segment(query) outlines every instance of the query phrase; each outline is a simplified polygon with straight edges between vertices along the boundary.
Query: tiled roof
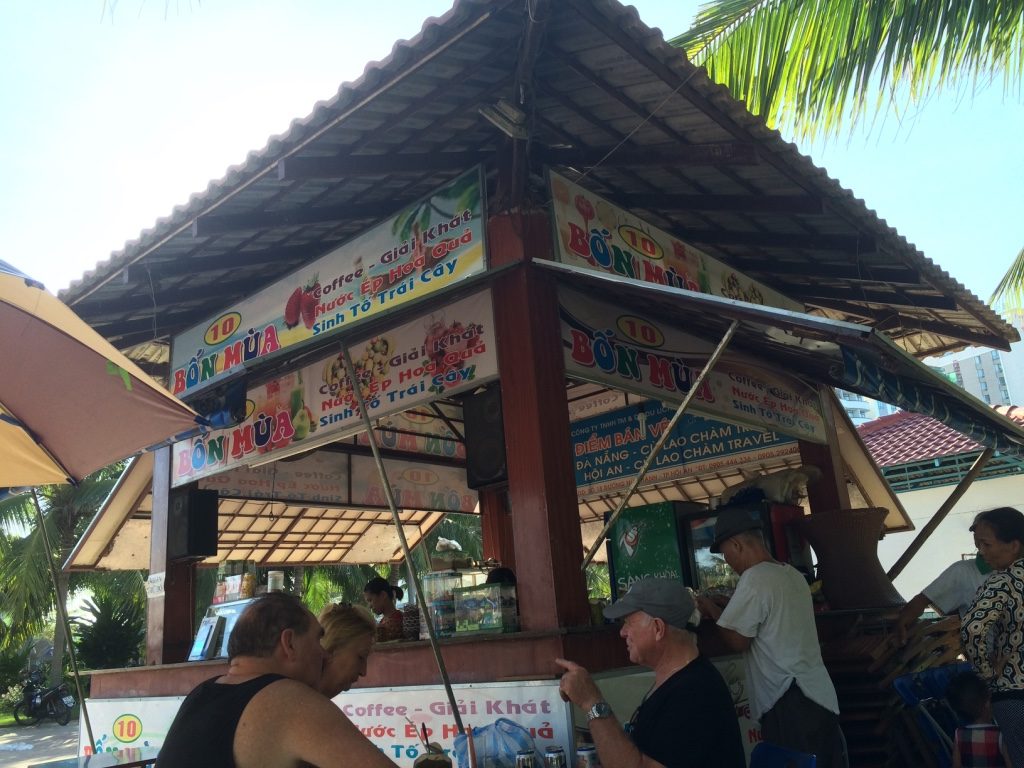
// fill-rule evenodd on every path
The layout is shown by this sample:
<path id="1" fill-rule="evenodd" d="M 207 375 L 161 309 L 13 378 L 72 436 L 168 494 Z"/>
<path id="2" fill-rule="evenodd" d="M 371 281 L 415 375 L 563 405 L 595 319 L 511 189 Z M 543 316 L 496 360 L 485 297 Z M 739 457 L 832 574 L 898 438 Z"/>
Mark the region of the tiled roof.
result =
<path id="1" fill-rule="evenodd" d="M 61 293 L 61 298 L 117 348 L 165 346 L 169 339 L 325 253 L 480 162 L 487 176 L 489 206 L 519 205 L 498 195 L 499 168 L 510 157 L 506 136 L 480 114 L 499 97 L 516 101 L 529 91 L 530 142 L 520 173 L 530 205 L 544 205 L 543 172 L 547 165 L 586 171 L 588 188 L 805 305 L 815 315 L 886 328 L 887 336 L 918 358 L 972 344 L 1007 348 L 1018 332 L 812 162 L 640 21 L 635 11 L 612 0 L 561 0 L 547 3 L 540 17 L 516 0 L 458 0 L 445 16 L 428 20 L 414 40 L 397 42 L 389 58 L 368 65 L 363 74 L 267 144 Z"/>
<path id="2" fill-rule="evenodd" d="M 858 432 L 876 463 L 882 468 L 984 450 L 982 445 L 931 417 L 906 411 L 901 411 L 866 423 L 858 427 Z M 997 406 L 993 409 L 1015 422 L 1024 423 L 1024 406 Z"/>

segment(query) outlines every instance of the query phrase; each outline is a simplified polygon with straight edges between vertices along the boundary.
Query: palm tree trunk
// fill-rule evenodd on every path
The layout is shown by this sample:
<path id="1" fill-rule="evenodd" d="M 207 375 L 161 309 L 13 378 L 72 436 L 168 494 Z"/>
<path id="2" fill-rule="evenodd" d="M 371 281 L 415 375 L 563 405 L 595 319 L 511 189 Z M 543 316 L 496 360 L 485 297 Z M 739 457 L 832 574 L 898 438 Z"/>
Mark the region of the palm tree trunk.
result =
<path id="1" fill-rule="evenodd" d="M 53 648 L 49 683 L 51 687 L 59 684 L 63 679 L 63 662 L 66 646 L 70 639 L 66 637 L 64 624 L 58 611 L 54 635 Z M 60 570 L 57 577 L 56 592 L 57 604 L 63 606 L 66 612 L 69 583 L 68 575 Z"/>

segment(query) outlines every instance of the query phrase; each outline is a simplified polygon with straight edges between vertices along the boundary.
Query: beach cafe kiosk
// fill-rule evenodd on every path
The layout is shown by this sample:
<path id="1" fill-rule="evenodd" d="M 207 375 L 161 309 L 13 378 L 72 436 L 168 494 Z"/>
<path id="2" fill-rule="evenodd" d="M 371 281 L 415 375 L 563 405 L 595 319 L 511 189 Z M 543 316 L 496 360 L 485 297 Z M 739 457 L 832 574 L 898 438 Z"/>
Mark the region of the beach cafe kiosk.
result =
<path id="1" fill-rule="evenodd" d="M 889 607 L 901 602 L 873 555 L 879 534 L 912 527 L 832 394 L 836 387 L 936 417 L 1001 455 L 1020 456 L 1024 431 L 917 361 L 973 344 L 1007 350 L 1017 331 L 675 50 L 616 0 L 459 1 L 363 74 L 60 294 L 62 299 L 104 336 L 220 427 L 136 461 L 69 558 L 66 568 L 149 570 L 147 666 L 93 674 L 93 699 L 131 700 L 140 711 L 162 697 L 179 697 L 225 662 L 184 663 L 195 640 L 195 569 L 228 560 L 254 560 L 261 568 L 394 561 L 403 557 L 387 498 L 392 496 L 409 546 L 416 546 L 449 512 L 480 515 L 486 554 L 517 572 L 520 632 L 442 640 L 440 653 L 474 726 L 500 715 L 541 715 L 532 727 L 538 739 L 570 739 L 564 708 L 552 714 L 553 658 L 567 656 L 599 672 L 629 665 L 615 628 L 593 623 L 582 571 L 584 557 L 604 553 L 605 523 L 642 467 L 646 472 L 629 508 L 667 501 L 688 504 L 695 536 L 723 490 L 763 474 L 813 466 L 817 477 L 792 522 L 815 547 L 830 608 L 837 616 Z M 449 728 L 430 642 L 378 644 L 364 687 L 429 686 L 419 714 Z M 385 723 L 380 698 L 349 713 L 411 765 L 404 723 Z M 216 492 L 215 546 L 188 535 L 189 505 L 199 506 Z M 885 756 L 857 743 L 857 722 L 844 720 L 856 764 L 883 764 Z M 515 687 L 525 699 L 489 689 L 479 707 L 468 691 L 491 684 Z M 653 448 L 684 401 L 687 409 L 656 452 Z M 108 745 L 127 735 L 100 726 Z"/>

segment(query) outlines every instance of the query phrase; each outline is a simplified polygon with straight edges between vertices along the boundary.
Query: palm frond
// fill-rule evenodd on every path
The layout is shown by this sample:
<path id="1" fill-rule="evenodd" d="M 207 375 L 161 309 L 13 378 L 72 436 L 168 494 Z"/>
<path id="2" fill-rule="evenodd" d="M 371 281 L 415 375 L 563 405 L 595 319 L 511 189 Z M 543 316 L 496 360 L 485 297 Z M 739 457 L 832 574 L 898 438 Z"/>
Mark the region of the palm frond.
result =
<path id="1" fill-rule="evenodd" d="M 846 128 L 853 129 L 867 114 L 888 108 L 900 113 L 946 88 L 973 92 L 1001 78 L 1005 92 L 1019 95 L 1024 67 L 1024 0 L 989 3 L 964 0 L 721 0 L 703 4 L 693 27 L 670 42 L 683 49 L 694 63 L 705 66 L 711 79 L 722 84 L 770 124 L 802 137 L 837 135 Z"/>
<path id="2" fill-rule="evenodd" d="M 0 613 L 8 627 L 2 642 L 8 644 L 30 637 L 44 628 L 56 604 L 56 591 L 49 568 L 43 536 L 32 495 L 25 494 L 0 501 L 0 528 L 6 532 L 0 539 L 0 584 L 4 585 L 0 595 Z M 78 486 L 64 485 L 43 486 L 36 489 L 45 528 L 52 551 L 53 564 L 58 570 L 83 529 L 92 518 L 112 487 L 120 467 L 112 466 L 98 472 L 82 481 Z M 59 576 L 62 593 L 68 586 L 67 576 Z"/>
<path id="3" fill-rule="evenodd" d="M 145 603 L 135 600 L 131 594 L 123 595 L 109 593 L 102 595 L 96 595 L 93 600 L 85 600 L 84 607 L 87 615 L 77 620 L 73 631 L 81 663 L 90 669 L 99 669 L 129 666 L 138 662 L 145 646 L 146 618 Z"/>
<path id="4" fill-rule="evenodd" d="M 989 300 L 990 305 L 1000 300 L 1019 307 L 1024 306 L 1024 248 L 1022 248 L 997 286 Z"/>
<path id="5" fill-rule="evenodd" d="M 0 528 L 9 533 L 13 533 L 32 526 L 35 521 L 35 509 L 31 494 L 23 494 L 7 497 L 0 504 Z"/>
<path id="6" fill-rule="evenodd" d="M 54 608 L 54 597 L 55 593 L 43 548 L 42 537 L 37 530 L 33 530 L 29 535 L 12 543 L 9 551 L 0 562 L 0 584 L 4 585 L 0 598 L 0 612 L 9 628 L 3 639 L 3 643 L 7 648 L 20 643 L 42 630 Z"/>

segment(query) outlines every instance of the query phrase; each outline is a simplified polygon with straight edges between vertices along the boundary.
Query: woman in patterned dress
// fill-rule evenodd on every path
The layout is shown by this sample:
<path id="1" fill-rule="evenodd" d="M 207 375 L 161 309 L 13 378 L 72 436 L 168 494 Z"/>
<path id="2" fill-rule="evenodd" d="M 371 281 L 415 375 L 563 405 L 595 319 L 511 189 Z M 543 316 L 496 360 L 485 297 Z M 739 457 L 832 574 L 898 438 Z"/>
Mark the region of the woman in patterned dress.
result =
<path id="1" fill-rule="evenodd" d="M 1009 758 L 1014 768 L 1024 768 L 1024 514 L 1014 508 L 1004 507 L 979 513 L 971 527 L 979 553 L 994 570 L 980 588 L 972 606 L 963 618 L 961 634 L 966 656 L 989 686 L 994 717 L 1002 732 Z"/>

